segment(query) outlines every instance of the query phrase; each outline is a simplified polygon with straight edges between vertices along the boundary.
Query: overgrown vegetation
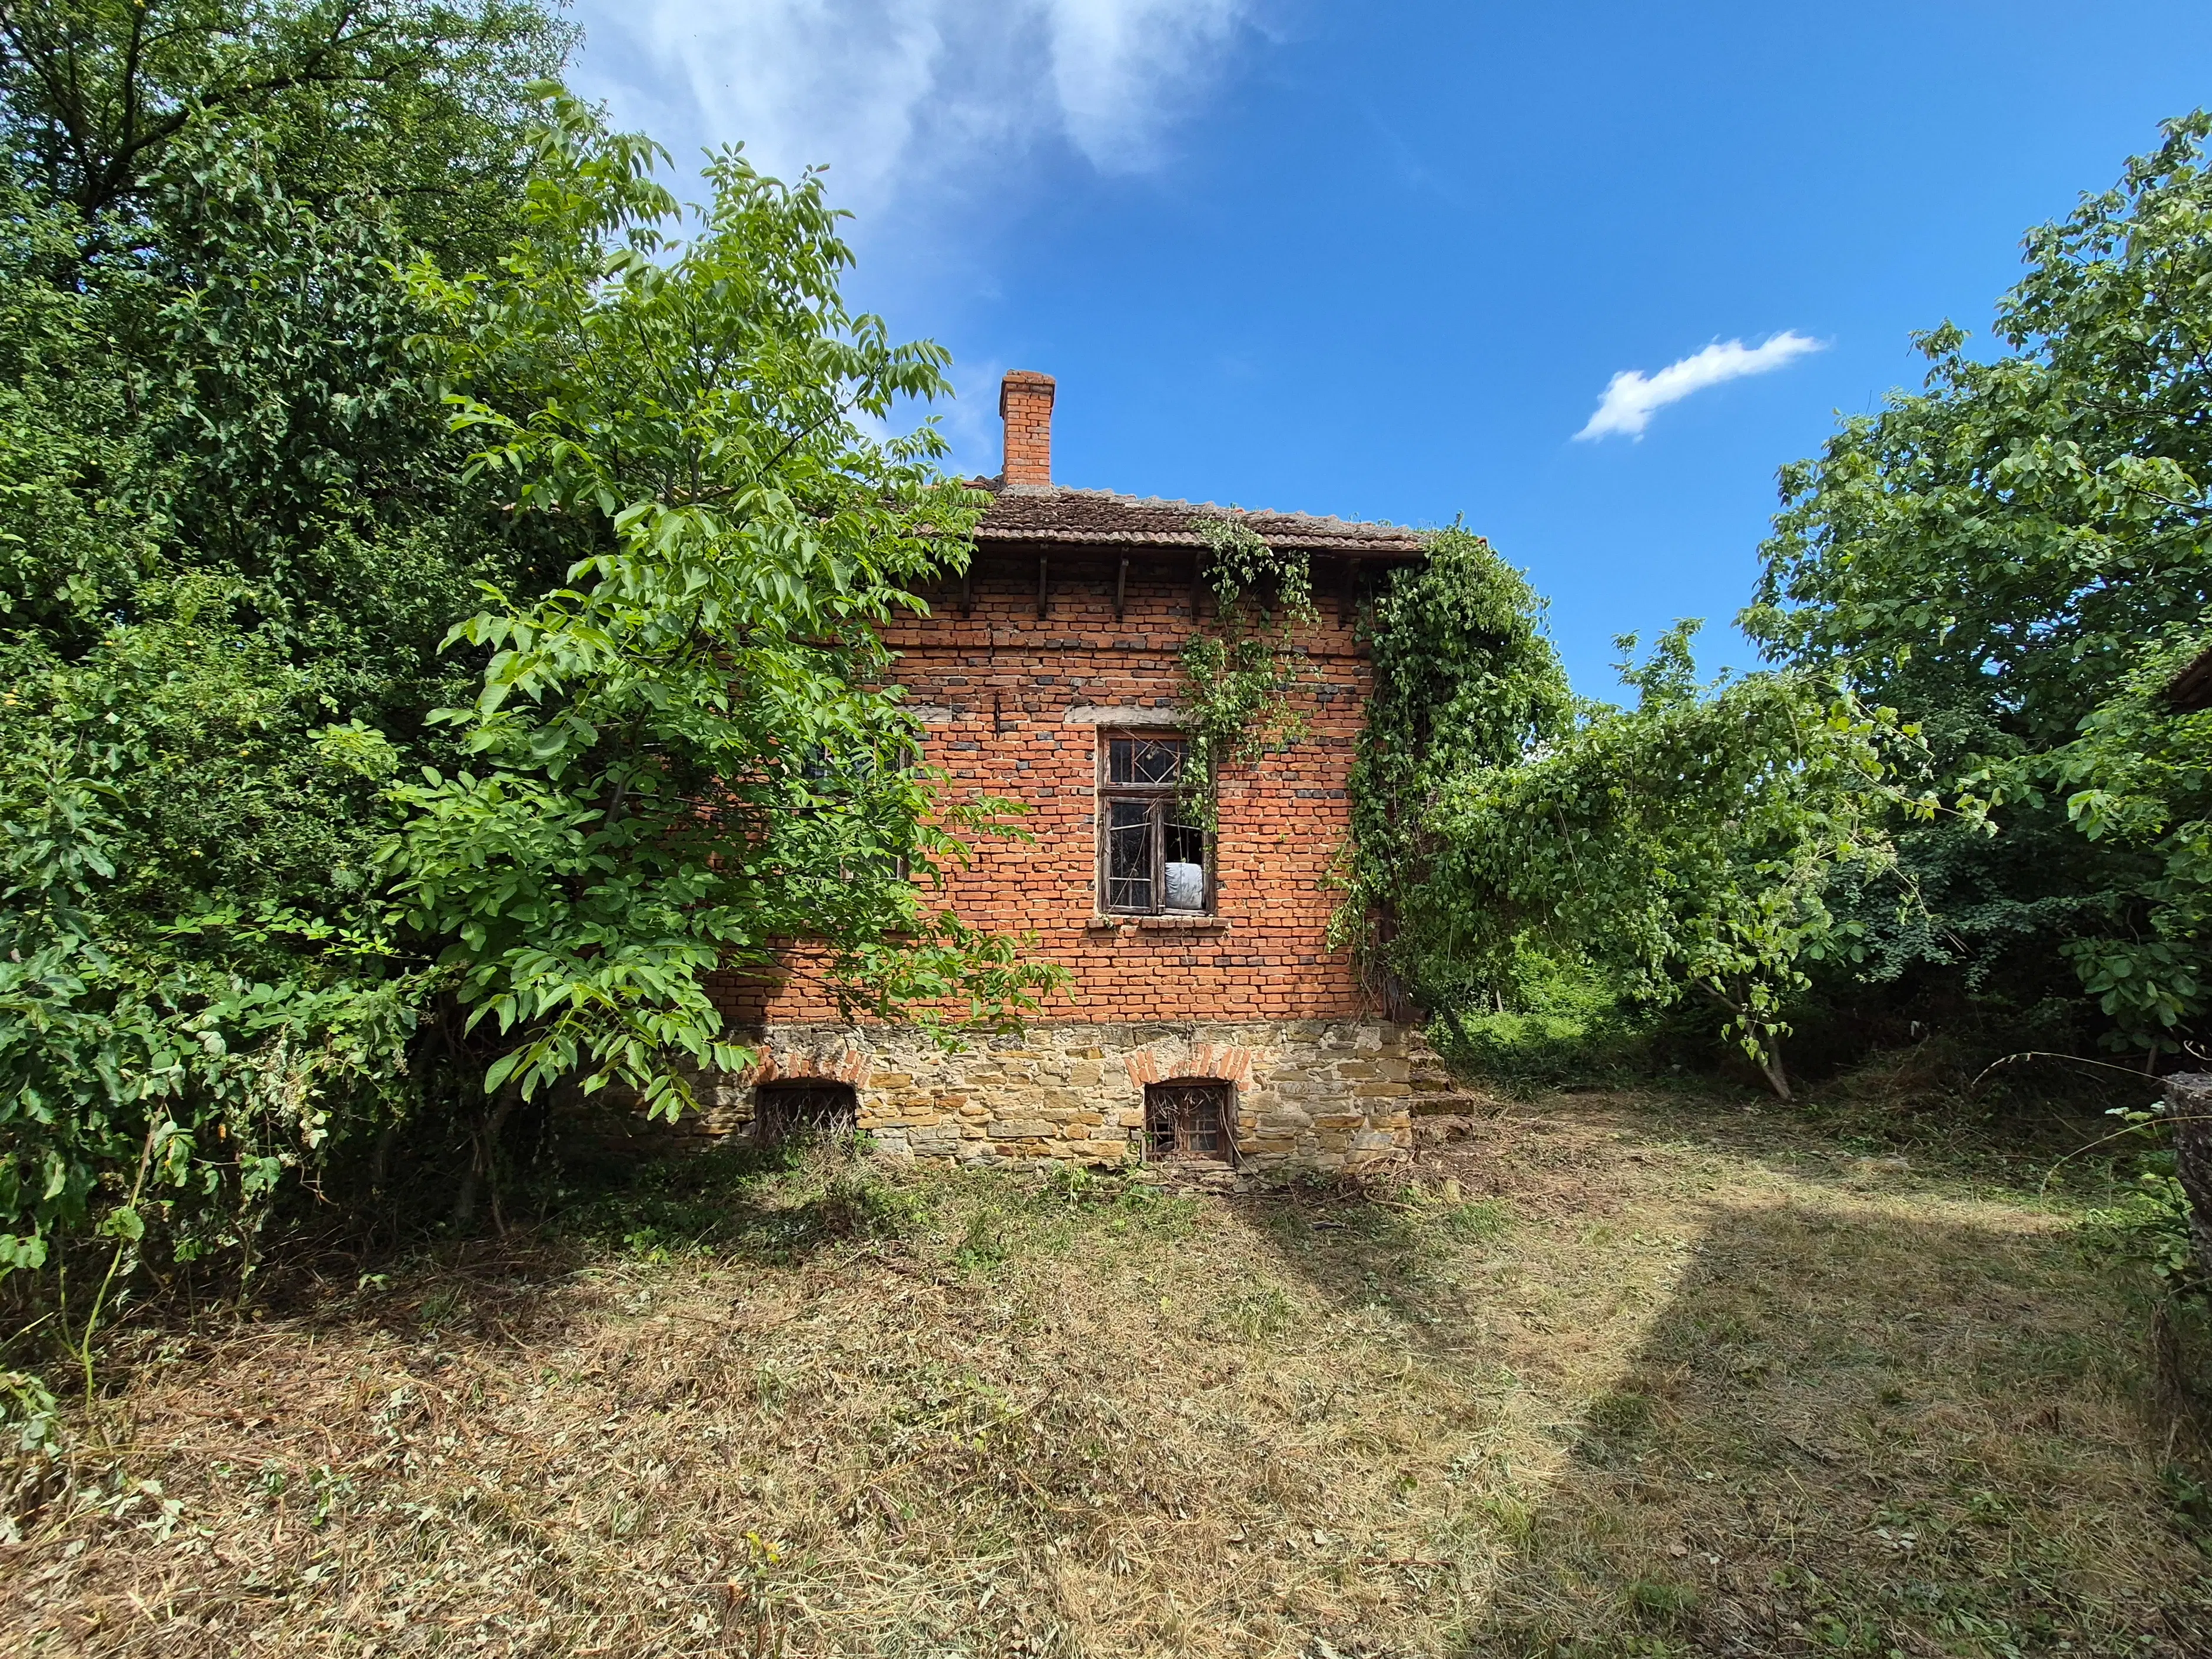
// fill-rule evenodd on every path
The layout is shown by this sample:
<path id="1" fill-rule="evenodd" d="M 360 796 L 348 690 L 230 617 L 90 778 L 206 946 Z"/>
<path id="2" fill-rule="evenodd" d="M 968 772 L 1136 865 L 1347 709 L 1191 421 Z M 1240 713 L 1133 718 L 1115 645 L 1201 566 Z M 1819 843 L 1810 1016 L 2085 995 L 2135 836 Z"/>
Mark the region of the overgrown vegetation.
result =
<path id="1" fill-rule="evenodd" d="M 2192 115 L 2068 219 L 2028 235 L 2026 276 L 1999 304 L 1993 352 L 1978 357 L 1952 325 L 1927 334 L 1928 386 L 1845 423 L 1819 459 L 1789 467 L 1758 593 L 1741 620 L 1775 667 L 1698 691 L 1680 629 L 1645 665 L 1624 666 L 1636 707 L 1575 706 L 1563 693 L 1526 585 L 1442 538 L 1429 570 L 1403 573 L 1376 612 L 1377 706 L 1362 756 L 1354 911 L 1376 964 L 1443 1018 L 1535 1012 L 1530 987 L 1589 975 L 1632 1016 L 1688 997 L 1703 1001 L 1782 1091 L 1781 1037 L 1795 1025 L 1859 1036 L 1837 1061 L 1939 1029 L 1981 1052 L 2133 1050 L 2151 1070 L 2200 1050 L 2206 969 L 2205 715 L 2175 711 L 2164 688 L 2212 638 L 2205 598 L 2207 261 L 2212 261 L 2211 117 Z"/>
<path id="2" fill-rule="evenodd" d="M 2212 338 L 2212 191 L 2203 149 L 2212 120 L 2200 114 L 2171 124 L 2159 149 L 2129 164 L 2118 185 L 2027 238 L 2027 276 L 1998 305 L 1992 355 L 1974 356 L 1963 331 L 1946 324 L 1921 340 L 1932 363 L 1925 391 L 1846 422 L 1819 458 L 1784 471 L 1784 506 L 1746 627 L 1777 661 L 1843 673 L 1869 700 L 1895 706 L 1928 733 L 1932 782 L 1990 798 L 1994 838 L 1936 822 L 1901 838 L 1899 856 L 1929 911 L 1900 925 L 1870 909 L 1863 920 L 1897 994 L 1933 1002 L 1954 995 L 2022 1010 L 2058 1000 L 2085 1006 L 2084 1030 L 2140 1054 L 2173 1054 L 2201 1039 L 2204 811 L 2191 724 L 2157 697 L 2165 675 L 2212 637 L 2207 604 L 2206 341 Z"/>
<path id="3" fill-rule="evenodd" d="M 1472 918 L 1437 884 L 1449 847 L 1431 818 L 1450 780 L 1514 763 L 1540 750 L 1571 727 L 1577 706 L 1541 625 L 1544 601 L 1484 540 L 1457 526 L 1432 536 L 1425 562 L 1394 574 L 1376 604 L 1368 629 L 1374 663 L 1374 687 L 1351 781 L 1356 860 L 1335 928 L 1340 942 L 1355 945 L 1415 1003 L 1437 1010 L 1489 1004 L 1512 988 L 1486 977 L 1498 963 L 1472 961 L 1462 943 Z"/>
<path id="4" fill-rule="evenodd" d="M 1526 579 L 1459 526 L 1385 582 L 1364 624 L 1376 674 L 1336 927 L 1395 1012 L 1430 1011 L 1450 1058 L 1529 1098 L 1561 1084 L 1680 1082 L 1665 1100 L 1447 1124 L 1456 1147 L 1369 1192 L 1310 1185 L 1217 1201 L 1069 1170 L 1036 1185 L 888 1171 L 845 1147 L 592 1164 L 594 1097 L 679 1117 L 697 1071 L 741 1067 L 708 976 L 768 972 L 797 938 L 846 1010 L 991 1027 L 1032 1010 L 1060 975 L 937 906 L 940 878 L 1013 804 L 943 807 L 877 630 L 963 562 L 983 497 L 941 476 L 936 430 L 872 436 L 945 388 L 945 355 L 844 305 L 849 253 L 819 177 L 777 182 L 722 152 L 688 210 L 655 178 L 666 157 L 560 89 L 571 31 L 534 0 L 0 7 L 0 1266 L 11 1614 L 24 1638 L 118 1653 L 171 1647 L 939 1652 L 978 1633 L 1011 1652 L 2190 1654 L 2205 1648 L 2204 1284 L 2158 1115 L 2122 1098 L 2121 1137 L 2022 1170 L 2017 1120 L 1969 1161 L 1951 1142 L 1995 1055 L 2027 1048 L 2135 1079 L 2203 1057 L 2212 884 L 2212 715 L 2176 711 L 2165 688 L 2207 644 L 2212 118 L 2192 116 L 2066 222 L 2036 231 L 1986 356 L 1948 324 L 1925 337 L 1930 377 L 1791 468 L 1746 627 L 1770 667 L 1700 684 L 1686 623 L 1623 665 L 1628 707 L 1571 695 Z M 1218 773 L 1302 739 L 1300 634 L 1316 620 L 1307 562 L 1212 514 L 1198 518 L 1218 621 L 1182 651 L 1193 731 L 1183 811 L 1213 825 Z M 1856 1064 L 1785 1120 L 1699 1092 L 1729 1046 L 1778 1097 Z M 1857 1125 L 1862 1089 L 1941 1108 L 1942 1127 Z"/>
<path id="5" fill-rule="evenodd" d="M 149 4 L 15 9 L 0 17 L 0 1296 L 21 1322 L 88 1354 L 96 1318 L 162 1276 L 221 1272 L 242 1291 L 271 1213 L 330 1201 L 362 1218 L 398 1182 L 466 1220 L 524 1124 L 610 1085 L 673 1114 L 696 1066 L 741 1064 L 705 994 L 707 974 L 763 967 L 771 938 L 811 937 L 848 1003 L 884 1012 L 915 1000 L 987 1024 L 1017 1015 L 1055 976 L 934 908 L 933 877 L 998 810 L 939 811 L 874 629 L 961 562 L 981 498 L 939 476 L 934 428 L 880 442 L 859 426 L 944 391 L 940 349 L 895 343 L 838 296 L 848 255 L 817 178 L 781 185 L 723 155 L 692 218 L 653 179 L 656 147 L 611 131 L 551 82 L 571 33 L 530 4 Z"/>
<path id="6" fill-rule="evenodd" d="M 1626 709 L 1571 698 L 1527 582 L 1478 539 L 1455 530 L 1437 538 L 1425 566 L 1399 574 L 1376 618 L 1376 693 L 1355 772 L 1356 878 L 1340 925 L 1420 1006 L 1439 1012 L 1461 1049 L 1470 1049 L 1459 1011 L 1506 1017 L 1538 1013 L 1539 988 L 1582 981 L 1618 1006 L 1651 1012 L 1698 999 L 1784 1099 L 1791 1092 L 1781 1051 L 1791 1004 L 1812 986 L 1804 963 L 1863 957 L 1860 920 L 1836 915 L 1828 901 L 1847 876 L 1858 890 L 1881 885 L 1892 866 L 1891 823 L 1934 816 L 1940 803 L 1905 781 L 1921 772 L 1917 731 L 1833 682 L 1793 672 L 1698 686 L 1689 649 L 1694 623 L 1668 632 L 1648 661 L 1620 666 L 1638 702 Z"/>
<path id="7" fill-rule="evenodd" d="M 1218 773 L 1224 765 L 1248 765 L 1307 737 L 1307 717 L 1292 702 L 1303 653 L 1295 643 L 1297 631 L 1316 622 L 1309 556 L 1301 550 L 1273 549 L 1240 520 L 1206 514 L 1190 521 L 1212 553 L 1204 574 L 1216 600 L 1217 630 L 1194 632 L 1182 647 L 1182 699 L 1190 749 L 1178 802 L 1191 821 L 1212 830 L 1218 820 Z"/>

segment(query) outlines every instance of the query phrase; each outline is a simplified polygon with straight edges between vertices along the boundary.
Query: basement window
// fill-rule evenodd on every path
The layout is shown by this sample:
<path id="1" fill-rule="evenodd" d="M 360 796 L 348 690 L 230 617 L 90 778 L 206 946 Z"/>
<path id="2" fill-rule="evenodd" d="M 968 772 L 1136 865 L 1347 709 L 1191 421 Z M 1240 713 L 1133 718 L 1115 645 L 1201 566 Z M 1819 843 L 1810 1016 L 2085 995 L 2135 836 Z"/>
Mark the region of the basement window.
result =
<path id="1" fill-rule="evenodd" d="M 1217 1081 L 1179 1079 L 1146 1086 L 1146 1157 L 1148 1161 L 1197 1160 L 1234 1162 L 1235 1152 L 1231 1085 Z"/>
<path id="2" fill-rule="evenodd" d="M 1108 732 L 1102 734 L 1099 796 L 1099 888 L 1103 910 L 1118 915 L 1211 914 L 1212 897 L 1206 831 L 1188 820 L 1177 799 L 1189 760 L 1189 742 L 1181 736 Z"/>
<path id="3" fill-rule="evenodd" d="M 857 1121 L 857 1092 L 850 1084 L 815 1079 L 802 1079 L 762 1084 L 754 1091 L 753 1137 L 763 1145 L 774 1145 L 796 1135 L 830 1137 L 854 1133 Z"/>

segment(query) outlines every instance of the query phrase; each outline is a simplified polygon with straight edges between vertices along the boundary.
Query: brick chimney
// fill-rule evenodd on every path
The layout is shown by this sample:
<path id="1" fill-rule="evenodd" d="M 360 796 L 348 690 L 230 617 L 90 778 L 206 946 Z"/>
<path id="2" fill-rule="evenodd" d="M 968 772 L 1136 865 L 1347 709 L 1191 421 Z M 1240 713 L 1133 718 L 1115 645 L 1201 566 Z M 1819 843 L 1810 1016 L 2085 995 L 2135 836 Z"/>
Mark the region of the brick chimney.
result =
<path id="1" fill-rule="evenodd" d="M 1051 376 L 1030 371 L 1008 372 L 1002 382 L 1000 410 L 1005 426 L 1003 483 L 1006 489 L 1018 492 L 1044 492 L 1052 489 L 1051 451 L 1051 416 L 1056 384 Z"/>

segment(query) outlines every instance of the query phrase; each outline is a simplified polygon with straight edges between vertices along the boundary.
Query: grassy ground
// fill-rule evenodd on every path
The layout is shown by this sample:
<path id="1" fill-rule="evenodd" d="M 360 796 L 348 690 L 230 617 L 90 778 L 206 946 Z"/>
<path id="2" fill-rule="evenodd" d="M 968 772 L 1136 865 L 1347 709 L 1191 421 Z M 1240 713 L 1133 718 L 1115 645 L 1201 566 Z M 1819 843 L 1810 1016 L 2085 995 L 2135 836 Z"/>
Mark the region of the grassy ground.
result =
<path id="1" fill-rule="evenodd" d="M 2179 1520 L 2146 1365 L 2148 1303 L 2080 1247 L 2069 1212 L 1992 1164 L 1875 1157 L 1784 1115 L 1618 1097 L 1560 1097 L 1466 1122 L 1389 1189 L 1197 1200 L 1123 1185 L 878 1176 L 823 1158 L 780 1172 L 695 1160 L 535 1238 L 330 1286 L 258 1322 L 187 1334 L 150 1333 L 72 1471 L 51 1475 L 0 1558 L 0 1650 L 32 1654 L 1024 1655 L 2202 1655 L 2212 1651 L 2203 1557 Z"/>

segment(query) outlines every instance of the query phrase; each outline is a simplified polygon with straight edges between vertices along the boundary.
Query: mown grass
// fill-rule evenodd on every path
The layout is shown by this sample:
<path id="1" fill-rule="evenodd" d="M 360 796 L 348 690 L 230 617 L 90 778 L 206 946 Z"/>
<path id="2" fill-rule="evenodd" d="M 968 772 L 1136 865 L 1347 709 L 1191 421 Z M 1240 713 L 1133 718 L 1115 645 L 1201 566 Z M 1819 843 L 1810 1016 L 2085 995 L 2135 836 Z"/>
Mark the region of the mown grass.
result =
<path id="1" fill-rule="evenodd" d="M 2148 1301 L 2123 1270 L 2080 1246 L 2072 1205 L 1972 1165 L 1865 1155 L 1784 1115 L 1586 1096 L 1510 1106 L 1367 1192 L 1316 1185 L 1224 1200 L 1115 1180 L 888 1174 L 830 1152 L 766 1164 L 735 1154 L 646 1168 L 622 1192 L 567 1195 L 529 1240 L 423 1260 L 226 1328 L 144 1331 L 70 1467 L 32 1473 L 0 1570 L 0 1646 L 29 1653 L 1483 1656 L 2199 1654 L 2212 1650 L 2203 1552 L 2146 1360 Z"/>

